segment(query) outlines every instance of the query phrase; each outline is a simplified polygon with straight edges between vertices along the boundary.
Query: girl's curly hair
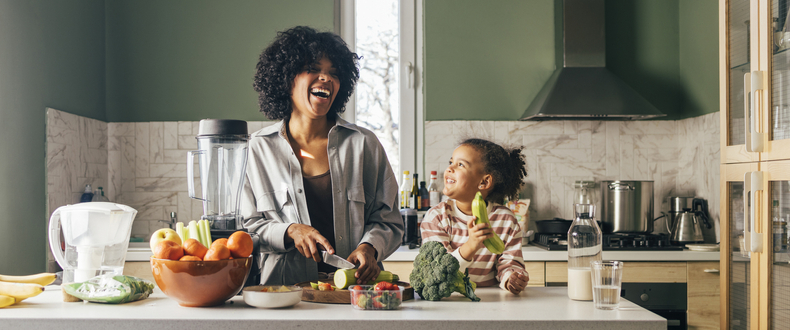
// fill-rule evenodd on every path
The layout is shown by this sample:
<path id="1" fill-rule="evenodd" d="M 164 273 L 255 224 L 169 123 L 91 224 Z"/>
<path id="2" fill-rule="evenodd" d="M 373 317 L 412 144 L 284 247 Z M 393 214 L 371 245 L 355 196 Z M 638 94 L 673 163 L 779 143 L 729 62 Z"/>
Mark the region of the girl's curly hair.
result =
<path id="1" fill-rule="evenodd" d="M 510 149 L 506 149 L 496 143 L 483 139 L 471 138 L 463 141 L 459 145 L 468 145 L 480 153 L 481 160 L 484 164 L 484 170 L 487 174 L 491 174 L 493 178 L 493 188 L 485 200 L 499 203 L 503 203 L 504 198 L 517 199 L 520 191 L 524 183 L 524 179 L 527 175 L 525 157 L 521 152 L 523 147 Z"/>
<path id="2" fill-rule="evenodd" d="M 290 117 L 292 110 L 291 91 L 296 75 L 303 71 L 305 67 L 319 61 L 322 57 L 326 57 L 333 65 L 337 71 L 340 87 L 327 116 L 333 118 L 345 110 L 345 106 L 353 91 L 359 76 L 358 62 L 360 57 L 350 51 L 347 45 L 338 35 L 328 32 L 319 32 L 312 28 L 304 26 L 298 26 L 288 30 L 279 32 L 273 42 L 260 54 L 254 77 L 253 87 L 259 94 L 260 111 L 272 120 L 278 120 Z"/>

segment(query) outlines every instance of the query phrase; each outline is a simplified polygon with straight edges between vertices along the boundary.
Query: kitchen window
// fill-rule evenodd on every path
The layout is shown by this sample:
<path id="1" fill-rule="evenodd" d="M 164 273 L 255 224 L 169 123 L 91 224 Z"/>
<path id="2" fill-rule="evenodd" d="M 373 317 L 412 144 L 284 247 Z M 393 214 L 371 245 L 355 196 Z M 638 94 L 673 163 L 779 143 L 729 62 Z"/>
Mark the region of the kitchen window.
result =
<path id="1" fill-rule="evenodd" d="M 335 29 L 344 39 L 352 50 L 362 57 L 360 61 L 360 79 L 353 95 L 342 117 L 374 132 L 384 146 L 397 179 L 401 180 L 403 171 L 418 172 L 422 181 L 427 178 L 422 166 L 416 164 L 423 164 L 423 134 L 422 96 L 419 78 L 422 66 L 422 37 L 422 20 L 416 19 L 422 15 L 422 0 L 335 0 Z"/>

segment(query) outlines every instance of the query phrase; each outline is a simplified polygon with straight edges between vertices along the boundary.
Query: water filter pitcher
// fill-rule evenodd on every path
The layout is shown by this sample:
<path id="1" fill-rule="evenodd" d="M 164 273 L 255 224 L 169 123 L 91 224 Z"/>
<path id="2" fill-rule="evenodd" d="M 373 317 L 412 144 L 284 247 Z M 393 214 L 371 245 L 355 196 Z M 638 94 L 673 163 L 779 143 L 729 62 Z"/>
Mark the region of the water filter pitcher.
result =
<path id="1" fill-rule="evenodd" d="M 52 252 L 56 260 L 63 270 L 63 283 L 83 282 L 93 277 L 109 273 L 117 275 L 122 274 L 133 221 L 137 213 L 135 209 L 125 205 L 106 202 L 89 202 L 58 207 L 51 215 L 49 225 L 49 241 Z M 61 244 L 61 229 L 63 234 L 64 244 Z M 65 252 L 61 247 L 65 246 Z"/>

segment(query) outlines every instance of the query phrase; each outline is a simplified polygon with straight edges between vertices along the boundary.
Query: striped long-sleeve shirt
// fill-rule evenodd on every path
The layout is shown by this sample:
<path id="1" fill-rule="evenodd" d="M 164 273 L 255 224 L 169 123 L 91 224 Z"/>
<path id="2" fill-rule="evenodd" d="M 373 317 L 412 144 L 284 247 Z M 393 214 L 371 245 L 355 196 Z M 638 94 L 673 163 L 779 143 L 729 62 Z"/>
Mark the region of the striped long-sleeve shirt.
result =
<path id="1" fill-rule="evenodd" d="M 507 279 L 514 271 L 528 275 L 525 269 L 521 249 L 522 240 L 520 227 L 514 214 L 507 207 L 494 203 L 488 203 L 487 209 L 492 229 L 502 240 L 505 244 L 505 250 L 501 255 L 497 255 L 484 248 L 478 250 L 471 261 L 465 260 L 460 254 L 459 249 L 468 239 L 468 223 L 474 216 L 465 214 L 458 209 L 453 198 L 438 204 L 426 212 L 420 226 L 421 234 L 423 242 L 432 241 L 441 242 L 450 253 L 459 261 L 461 273 L 468 269 L 470 279 L 480 286 L 491 286 L 496 285 L 498 281 L 503 289 Z"/>

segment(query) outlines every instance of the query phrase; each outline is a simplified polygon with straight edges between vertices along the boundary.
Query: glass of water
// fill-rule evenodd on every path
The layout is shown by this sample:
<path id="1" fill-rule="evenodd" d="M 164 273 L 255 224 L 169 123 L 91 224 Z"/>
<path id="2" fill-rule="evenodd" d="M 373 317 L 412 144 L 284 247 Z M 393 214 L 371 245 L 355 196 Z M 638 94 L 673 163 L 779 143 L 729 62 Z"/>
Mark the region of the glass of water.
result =
<path id="1" fill-rule="evenodd" d="M 591 272 L 594 305 L 596 309 L 611 310 L 617 309 L 619 305 L 622 279 L 623 262 L 617 261 L 600 261 L 596 260 L 591 262 L 592 274 Z"/>

